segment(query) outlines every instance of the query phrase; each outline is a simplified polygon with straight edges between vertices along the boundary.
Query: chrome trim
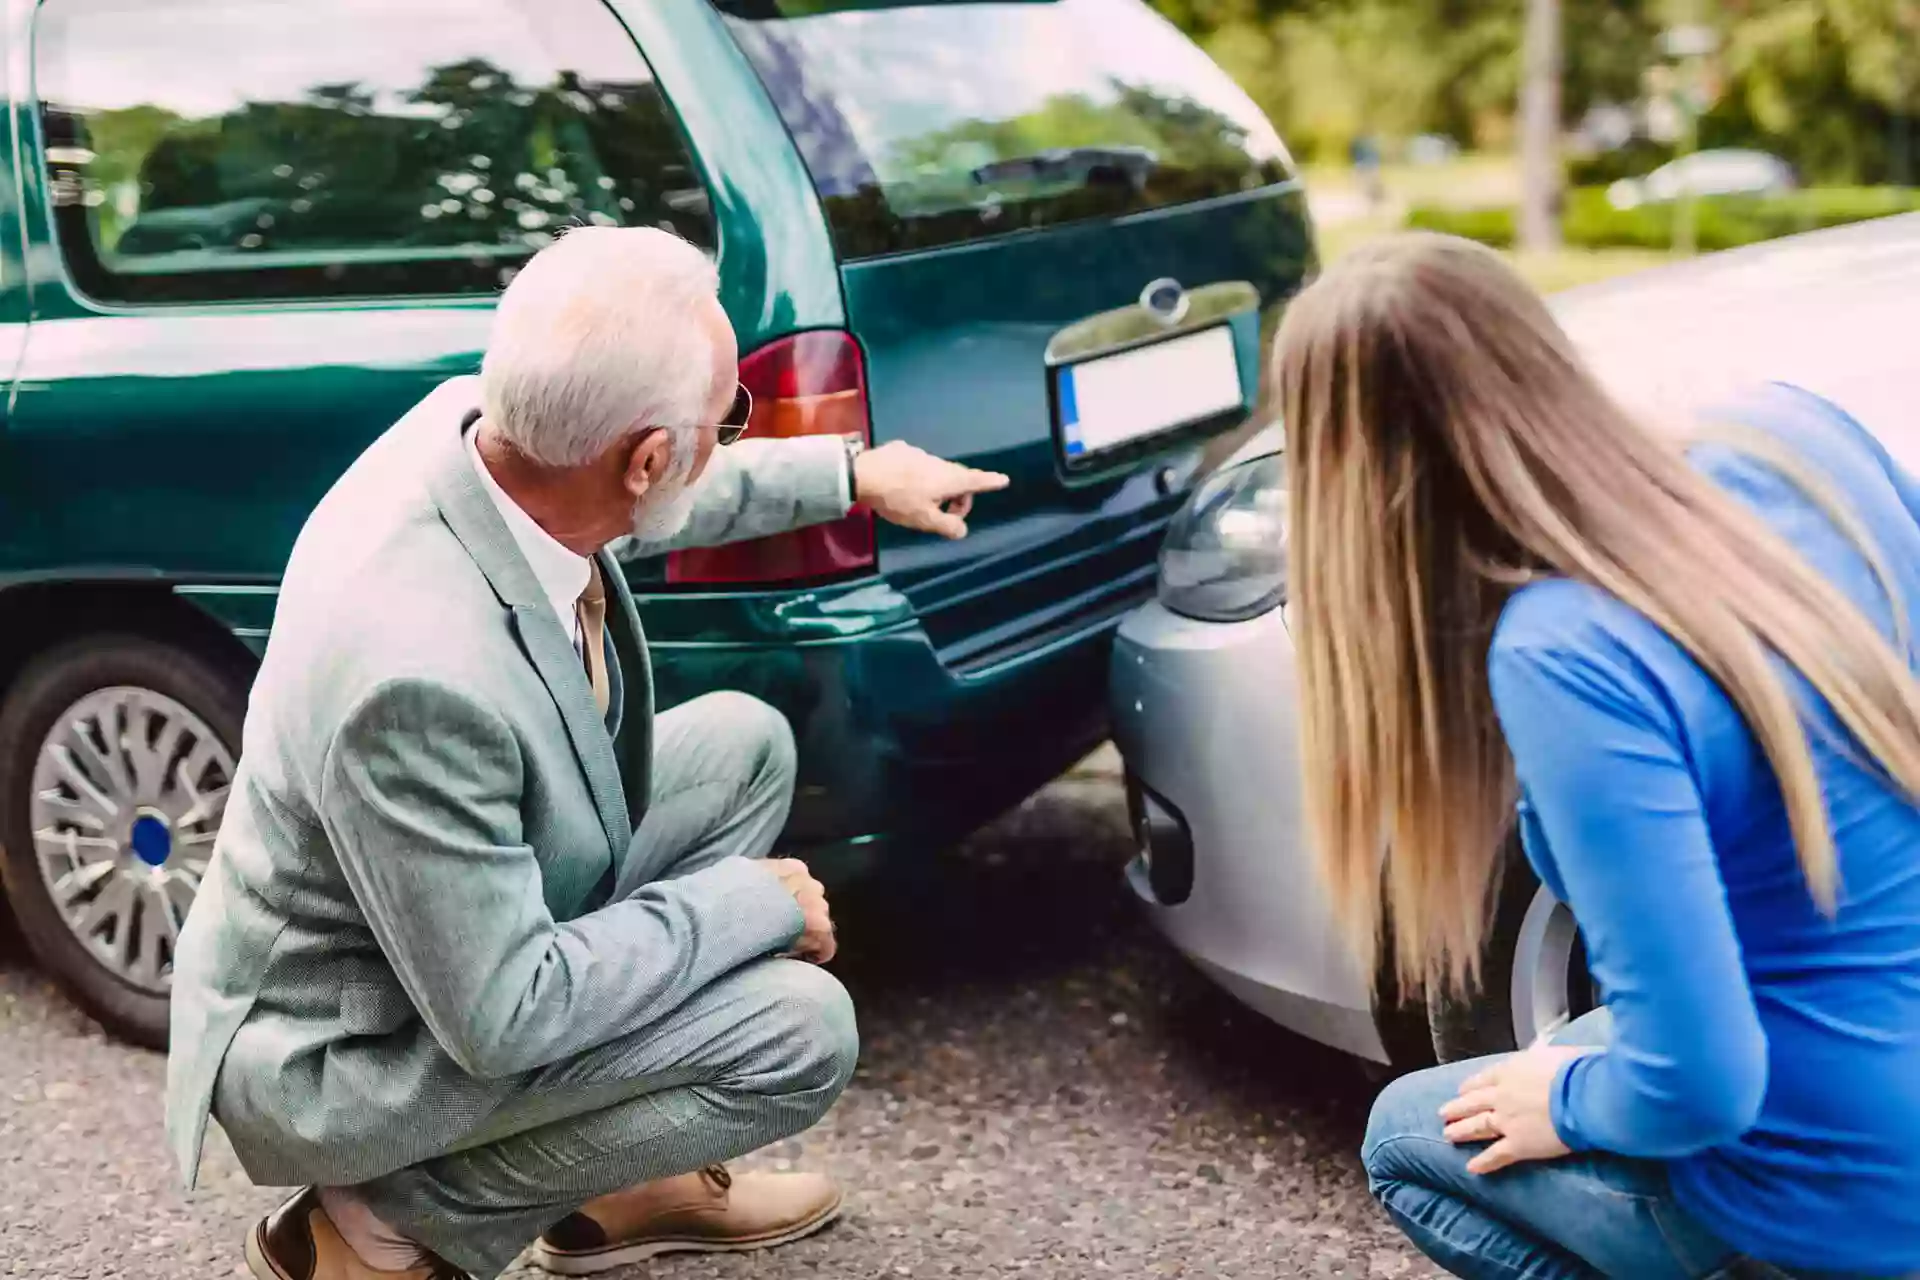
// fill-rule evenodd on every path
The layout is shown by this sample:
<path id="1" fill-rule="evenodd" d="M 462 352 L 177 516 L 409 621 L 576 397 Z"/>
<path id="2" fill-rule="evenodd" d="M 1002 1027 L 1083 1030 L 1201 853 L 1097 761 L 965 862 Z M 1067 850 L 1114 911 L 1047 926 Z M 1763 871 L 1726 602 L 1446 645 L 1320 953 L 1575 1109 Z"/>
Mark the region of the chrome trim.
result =
<path id="1" fill-rule="evenodd" d="M 1147 283 L 1138 300 L 1139 306 L 1164 326 L 1171 328 L 1185 319 L 1191 307 L 1191 296 L 1180 282 L 1168 276 Z M 1164 292 L 1170 293 L 1170 301 L 1164 306 L 1156 303 L 1156 297 Z"/>
<path id="2" fill-rule="evenodd" d="M 1219 324 L 1240 315 L 1259 310 L 1260 291 L 1247 281 L 1224 281 L 1198 287 L 1185 293 L 1185 307 L 1172 322 L 1146 307 L 1143 299 L 1169 281 L 1157 278 L 1143 291 L 1141 300 L 1119 308 L 1089 316 L 1060 329 L 1050 339 L 1044 355 L 1047 367 L 1072 363 Z"/>

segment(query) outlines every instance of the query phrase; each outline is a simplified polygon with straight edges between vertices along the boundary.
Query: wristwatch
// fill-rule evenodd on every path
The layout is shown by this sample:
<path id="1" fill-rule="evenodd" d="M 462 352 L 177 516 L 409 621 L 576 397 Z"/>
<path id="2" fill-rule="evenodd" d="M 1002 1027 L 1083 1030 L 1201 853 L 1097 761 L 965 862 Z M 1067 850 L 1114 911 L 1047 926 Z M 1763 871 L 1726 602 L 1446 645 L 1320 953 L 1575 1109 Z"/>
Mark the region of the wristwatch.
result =
<path id="1" fill-rule="evenodd" d="M 847 490 L 850 505 L 857 505 L 859 500 L 855 462 L 867 447 L 865 441 L 856 436 L 845 436 L 844 441 Z"/>

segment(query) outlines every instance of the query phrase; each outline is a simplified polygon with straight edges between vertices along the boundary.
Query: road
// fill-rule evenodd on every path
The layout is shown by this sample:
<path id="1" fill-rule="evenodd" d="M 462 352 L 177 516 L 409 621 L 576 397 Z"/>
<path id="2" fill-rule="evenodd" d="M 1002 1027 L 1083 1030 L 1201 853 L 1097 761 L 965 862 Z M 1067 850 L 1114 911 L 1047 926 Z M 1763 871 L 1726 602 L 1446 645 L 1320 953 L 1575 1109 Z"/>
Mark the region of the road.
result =
<path id="1" fill-rule="evenodd" d="M 1019 1276 L 1047 1280 L 1099 1277 L 1430 1277 L 1369 1199 L 1355 1157 L 1371 1089 L 1351 1062 L 1271 1028 L 1216 994 L 1159 944 L 1132 913 L 1115 875 L 1128 847 L 1117 781 L 1097 766 L 1067 779 L 960 850 L 927 890 L 842 904 L 843 974 L 861 1010 L 864 1063 L 844 1100 L 820 1128 L 758 1159 L 832 1170 L 850 1186 L 850 1218 L 819 1239 L 756 1258 L 674 1260 L 628 1274 L 664 1280 Z M 245 1274 L 238 1247 L 245 1228 L 279 1196 L 250 1186 L 221 1142 L 211 1145 L 203 1189 L 188 1198 L 171 1178 L 161 1141 L 162 1059 L 109 1042 L 15 955 L 0 956 L 0 1277 L 169 1280 Z"/>

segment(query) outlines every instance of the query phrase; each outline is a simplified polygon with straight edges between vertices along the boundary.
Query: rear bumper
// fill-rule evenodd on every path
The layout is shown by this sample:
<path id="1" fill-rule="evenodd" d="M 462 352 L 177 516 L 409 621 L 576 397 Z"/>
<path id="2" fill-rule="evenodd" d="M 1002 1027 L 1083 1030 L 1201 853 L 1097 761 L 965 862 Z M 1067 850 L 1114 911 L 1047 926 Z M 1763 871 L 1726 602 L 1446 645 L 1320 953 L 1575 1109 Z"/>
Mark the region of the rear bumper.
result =
<path id="1" fill-rule="evenodd" d="M 1388 1056 L 1374 1019 L 1372 983 L 1335 931 L 1301 827 L 1293 646 L 1280 609 L 1244 624 L 1197 623 L 1150 603 L 1126 618 L 1116 643 L 1111 680 L 1113 731 L 1136 791 L 1135 813 L 1163 826 L 1171 820 L 1192 843 L 1190 885 L 1183 869 L 1154 868 L 1144 856 L 1129 869 L 1130 882 L 1159 931 L 1237 999 L 1292 1030 L 1364 1058 L 1385 1062 Z"/>
<path id="2" fill-rule="evenodd" d="M 801 774 L 787 840 L 844 874 L 863 870 L 880 859 L 926 851 L 967 835 L 1043 787 L 1104 741 L 1107 735 L 1106 674 L 1117 619 L 1085 628 L 991 668 L 960 675 L 943 663 L 927 633 L 915 622 L 826 642 L 790 644 L 655 643 L 653 653 L 662 707 L 717 689 L 737 690 L 760 698 L 785 712 L 799 739 Z"/>
<path id="3" fill-rule="evenodd" d="M 1068 626 L 1029 634 L 1001 660 L 960 668 L 938 650 L 907 600 L 880 577 L 844 583 L 778 591 L 660 592 L 654 582 L 637 582 L 654 668 L 657 706 L 663 710 L 708 692 L 731 690 L 754 695 L 785 713 L 800 743 L 800 774 L 788 842 L 843 874 L 857 872 L 886 857 L 916 855 L 966 836 L 1040 789 L 1102 743 L 1108 735 L 1106 676 L 1114 633 L 1126 604 L 1125 583 L 1104 584 L 1115 606 Z M 185 587 L 182 594 L 257 650 L 264 646 L 276 597 L 271 588 Z"/>

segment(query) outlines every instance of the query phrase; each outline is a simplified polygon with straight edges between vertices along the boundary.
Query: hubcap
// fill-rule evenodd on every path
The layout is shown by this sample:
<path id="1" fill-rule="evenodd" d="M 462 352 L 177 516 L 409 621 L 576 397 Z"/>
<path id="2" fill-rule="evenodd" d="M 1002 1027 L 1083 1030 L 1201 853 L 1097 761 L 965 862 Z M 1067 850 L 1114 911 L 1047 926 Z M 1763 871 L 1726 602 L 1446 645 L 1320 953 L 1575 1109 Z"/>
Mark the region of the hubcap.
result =
<path id="1" fill-rule="evenodd" d="M 178 934 L 208 866 L 235 768 L 232 754 L 202 719 L 177 701 L 156 692 L 131 686 L 96 690 L 73 705 L 56 722 L 37 755 L 30 815 L 41 873 L 64 923 L 104 966 L 129 985 L 149 994 L 167 994 Z"/>
<path id="2" fill-rule="evenodd" d="M 1516 944 L 1511 981 L 1511 1007 L 1515 1044 L 1524 1049 L 1544 1032 L 1551 1032 L 1595 1007 L 1596 1002 L 1574 916 L 1542 885 L 1536 892 L 1522 921 Z"/>

